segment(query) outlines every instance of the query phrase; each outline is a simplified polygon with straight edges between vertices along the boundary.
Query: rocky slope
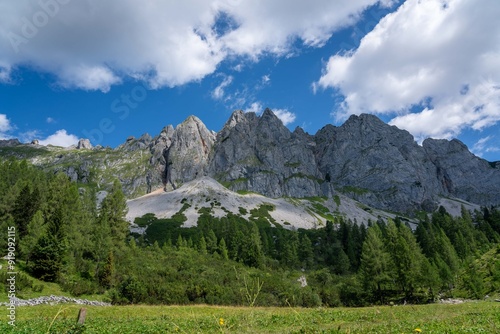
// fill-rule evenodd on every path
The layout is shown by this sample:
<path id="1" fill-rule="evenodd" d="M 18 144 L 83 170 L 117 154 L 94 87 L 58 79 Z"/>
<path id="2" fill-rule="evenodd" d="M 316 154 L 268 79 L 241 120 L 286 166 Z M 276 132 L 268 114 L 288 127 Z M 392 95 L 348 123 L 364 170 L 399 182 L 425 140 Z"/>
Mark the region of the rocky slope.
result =
<path id="1" fill-rule="evenodd" d="M 127 219 L 132 223 L 136 217 L 141 217 L 151 212 L 158 218 L 169 218 L 178 213 L 184 214 L 187 219 L 182 226 L 188 227 L 196 225 L 202 212 L 209 212 L 212 217 L 224 217 L 231 213 L 251 220 L 253 210 L 257 210 L 262 206 L 269 207 L 269 224 L 278 224 L 287 228 L 313 228 L 325 226 L 327 220 L 332 220 L 337 217 L 348 218 L 356 217 L 358 222 L 376 221 L 380 217 L 385 219 L 394 218 L 394 214 L 366 207 L 348 197 L 340 195 L 334 198 L 318 197 L 297 199 L 293 198 L 270 198 L 254 193 L 241 194 L 231 191 L 210 177 L 202 177 L 186 183 L 176 190 L 166 192 L 159 190 L 127 202 L 128 208 Z M 136 226 L 132 231 L 142 233 L 143 229 Z"/>
<path id="2" fill-rule="evenodd" d="M 132 198 L 161 189 L 172 191 L 191 181 L 207 176 L 219 182 L 232 191 L 258 193 L 269 198 L 293 198 L 346 196 L 373 208 L 409 214 L 419 211 L 432 211 L 446 198 L 455 198 L 481 205 L 500 205 L 500 168 L 498 163 L 490 163 L 473 155 L 459 140 L 440 140 L 426 139 L 421 147 L 408 132 L 386 124 L 373 115 L 352 116 L 341 126 L 326 125 L 313 136 L 298 128 L 291 133 L 268 108 L 260 117 L 254 113 L 234 112 L 219 133 L 210 132 L 198 118 L 191 116 L 177 127 L 167 126 L 154 138 L 146 134 L 138 139 L 131 137 L 116 149 L 93 147 L 85 140 L 75 147 L 68 149 L 21 144 L 17 140 L 0 141 L 0 157 L 12 156 L 29 159 L 43 168 L 68 174 L 73 180 L 85 183 L 93 183 L 105 189 L 115 176 L 119 178 L 127 195 Z"/>

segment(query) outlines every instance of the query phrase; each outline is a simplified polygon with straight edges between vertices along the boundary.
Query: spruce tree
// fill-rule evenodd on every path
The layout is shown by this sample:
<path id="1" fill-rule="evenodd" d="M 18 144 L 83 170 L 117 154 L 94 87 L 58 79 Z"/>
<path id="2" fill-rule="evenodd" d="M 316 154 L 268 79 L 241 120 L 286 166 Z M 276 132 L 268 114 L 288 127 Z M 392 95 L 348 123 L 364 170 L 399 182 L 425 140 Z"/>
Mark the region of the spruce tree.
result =
<path id="1" fill-rule="evenodd" d="M 204 255 L 208 254 L 207 253 L 207 244 L 204 236 L 201 236 L 198 247 L 199 252 Z"/>
<path id="2" fill-rule="evenodd" d="M 220 254 L 224 260 L 228 260 L 229 259 L 228 252 L 224 238 L 221 238 L 219 242 L 218 249 Z"/>
<path id="3" fill-rule="evenodd" d="M 311 269 L 313 267 L 314 263 L 314 256 L 313 249 L 311 241 L 306 234 L 303 234 L 303 235 L 300 240 L 299 251 L 299 257 L 303 267 L 307 269 Z"/>
<path id="4" fill-rule="evenodd" d="M 45 223 L 42 211 L 37 211 L 29 223 L 27 227 L 27 233 L 24 238 L 21 239 L 19 243 L 20 252 L 25 260 L 29 263 L 30 257 L 34 248 L 37 243 L 39 238 L 44 234 L 45 230 Z"/>
<path id="5" fill-rule="evenodd" d="M 210 228 L 207 234 L 206 235 L 206 239 L 205 237 L 207 252 L 210 254 L 212 254 L 217 251 L 217 238 L 213 230 L 211 229 Z"/>
<path id="6" fill-rule="evenodd" d="M 45 232 L 38 240 L 32 251 L 28 268 L 31 273 L 34 277 L 47 282 L 53 282 L 58 279 L 63 266 L 62 258 L 64 250 L 55 237 Z"/>
<path id="7" fill-rule="evenodd" d="M 102 202 L 99 215 L 106 215 L 107 223 L 110 228 L 113 244 L 116 249 L 124 246 L 124 243 L 129 232 L 129 225 L 125 218 L 127 211 L 126 198 L 122 191 L 120 182 L 115 179 L 111 190 Z"/>

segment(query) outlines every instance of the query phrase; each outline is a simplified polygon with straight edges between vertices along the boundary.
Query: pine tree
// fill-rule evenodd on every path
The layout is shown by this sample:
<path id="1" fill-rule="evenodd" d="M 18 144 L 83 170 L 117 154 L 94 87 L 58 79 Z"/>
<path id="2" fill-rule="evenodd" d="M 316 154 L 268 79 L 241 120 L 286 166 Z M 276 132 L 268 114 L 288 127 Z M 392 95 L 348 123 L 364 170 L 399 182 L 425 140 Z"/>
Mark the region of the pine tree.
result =
<path id="1" fill-rule="evenodd" d="M 198 247 L 199 252 L 204 255 L 208 254 L 207 253 L 207 244 L 204 236 L 201 236 Z"/>
<path id="2" fill-rule="evenodd" d="M 244 241 L 243 239 L 244 245 L 241 250 L 241 254 L 240 258 L 246 265 L 254 267 L 262 267 L 264 260 L 264 256 L 262 251 L 262 247 L 261 243 L 259 230 L 254 222 L 251 222 L 250 225 L 248 237 Z"/>
<path id="3" fill-rule="evenodd" d="M 37 243 L 38 239 L 44 234 L 45 230 L 45 224 L 43 214 L 41 211 L 37 211 L 29 223 L 27 227 L 27 233 L 23 239 L 21 239 L 19 244 L 20 252 L 29 264 L 30 257 L 34 248 Z"/>
<path id="4" fill-rule="evenodd" d="M 366 238 L 363 244 L 359 271 L 363 282 L 366 289 L 371 292 L 379 300 L 383 302 L 384 297 L 383 292 L 383 287 L 390 282 L 391 276 L 390 274 L 392 266 L 390 255 L 386 250 L 382 238 L 382 234 L 378 225 L 374 225 L 367 230 Z"/>
<path id="5" fill-rule="evenodd" d="M 313 268 L 314 262 L 314 256 L 313 249 L 311 241 L 305 233 L 301 238 L 300 240 L 299 253 L 299 257 L 303 267 L 309 269 Z"/>
<path id="6" fill-rule="evenodd" d="M 340 275 L 344 275 L 348 273 L 350 268 L 350 261 L 348 256 L 340 245 L 340 244 L 333 246 L 333 252 L 335 260 L 333 267 L 333 269 L 335 273 Z"/>
<path id="7" fill-rule="evenodd" d="M 106 288 L 110 288 L 113 284 L 113 278 L 115 270 L 114 265 L 114 257 L 113 252 L 110 251 L 107 258 L 106 263 L 99 277 L 99 283 L 102 287 Z"/>
<path id="8" fill-rule="evenodd" d="M 224 260 L 228 260 L 229 259 L 228 252 L 224 238 L 221 238 L 219 242 L 219 247 L 218 245 L 219 252 L 222 257 Z"/>
<path id="9" fill-rule="evenodd" d="M 28 268 L 32 275 L 37 278 L 49 282 L 53 282 L 58 279 L 63 266 L 63 256 L 64 250 L 62 246 L 55 236 L 46 233 L 40 237 L 35 245 L 31 254 L 31 259 Z"/>
<path id="10" fill-rule="evenodd" d="M 207 252 L 210 254 L 212 254 L 217 251 L 217 238 L 213 230 L 211 229 L 210 228 L 208 232 L 206 235 L 206 244 Z"/>
<path id="11" fill-rule="evenodd" d="M 101 213 L 92 227 L 91 239 L 93 247 L 91 251 L 94 264 L 93 275 L 98 281 L 106 264 L 107 259 L 110 252 L 113 252 L 113 243 L 111 233 L 111 229 L 108 222 L 109 222 L 107 212 L 103 211 Z M 130 245 L 133 250 L 136 246 L 135 241 L 136 240 L 132 239 Z"/>
<path id="12" fill-rule="evenodd" d="M 30 185 L 26 184 L 22 189 L 15 202 L 12 214 L 17 228 L 17 234 L 19 238 L 23 238 L 28 232 L 28 225 L 31 220 L 38 209 L 40 205 L 40 196 L 39 192 L 37 188 L 32 192 L 30 189 Z"/>
<path id="13" fill-rule="evenodd" d="M 107 221 L 110 228 L 113 244 L 116 249 L 123 247 L 127 236 L 129 232 L 129 225 L 125 218 L 127 211 L 126 198 L 122 191 L 120 182 L 115 179 L 110 193 L 102 200 L 99 216 L 106 215 Z"/>
<path id="14" fill-rule="evenodd" d="M 422 269 L 424 257 L 414 235 L 408 227 L 402 224 L 397 228 L 394 222 L 389 221 L 387 225 L 388 250 L 391 255 L 394 264 L 396 281 L 407 298 L 412 297 L 414 291 L 417 286 L 422 286 L 424 282 L 422 275 L 423 270 Z"/>
<path id="15" fill-rule="evenodd" d="M 283 264 L 289 267 L 297 267 L 299 264 L 298 250 L 299 248 L 299 240 L 297 232 L 290 232 L 283 235 L 284 239 L 283 249 L 281 256 L 281 260 Z"/>

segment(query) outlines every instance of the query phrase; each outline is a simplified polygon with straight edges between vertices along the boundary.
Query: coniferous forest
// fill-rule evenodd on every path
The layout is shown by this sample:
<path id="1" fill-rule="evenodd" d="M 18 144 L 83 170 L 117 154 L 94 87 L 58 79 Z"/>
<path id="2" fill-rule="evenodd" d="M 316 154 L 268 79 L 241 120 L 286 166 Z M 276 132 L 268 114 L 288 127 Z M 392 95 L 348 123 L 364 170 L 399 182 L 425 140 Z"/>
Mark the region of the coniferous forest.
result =
<path id="1" fill-rule="evenodd" d="M 500 211 L 494 207 L 470 213 L 463 208 L 461 217 L 452 217 L 443 207 L 422 219 L 416 228 L 411 228 L 404 219 L 396 218 L 387 222 L 375 221 L 365 225 L 346 219 L 331 220 L 323 227 L 311 230 L 292 230 L 268 223 L 268 209 L 264 206 L 252 211 L 249 221 L 228 211 L 227 217 L 215 218 L 208 211 L 202 214 L 196 227 L 185 228 L 181 227 L 186 218 L 181 211 L 169 219 L 158 219 L 151 213 L 135 220 L 139 226 L 149 226 L 145 235 L 131 234 L 125 217 L 127 206 L 120 182 L 116 181 L 107 195 L 97 207 L 96 186 L 71 182 L 65 174 L 47 174 L 25 161 L 10 160 L 0 163 L 0 222 L 3 236 L 11 225 L 16 227 L 16 262 L 23 272 L 18 279 L 19 289 L 38 289 L 30 280 L 29 276 L 48 282 L 55 282 L 72 295 L 104 294 L 114 304 L 144 303 L 153 304 L 195 304 L 281 306 L 356 306 L 395 303 L 428 303 L 440 298 L 455 297 L 478 299 L 500 290 Z M 7 249 L 7 238 L 1 238 L 0 249 Z M 186 199 L 183 204 L 185 209 L 190 205 Z"/>

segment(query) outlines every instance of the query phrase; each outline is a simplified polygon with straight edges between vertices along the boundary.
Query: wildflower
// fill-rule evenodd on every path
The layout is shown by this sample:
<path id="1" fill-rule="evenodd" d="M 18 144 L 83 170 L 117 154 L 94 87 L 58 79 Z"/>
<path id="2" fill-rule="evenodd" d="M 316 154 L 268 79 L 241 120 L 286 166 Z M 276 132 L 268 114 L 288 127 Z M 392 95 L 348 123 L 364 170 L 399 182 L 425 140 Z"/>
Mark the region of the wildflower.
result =
<path id="1" fill-rule="evenodd" d="M 221 318 L 219 320 L 219 325 L 222 326 L 224 325 L 224 320 L 225 319 Z"/>
<path id="2" fill-rule="evenodd" d="M 423 331 L 419 328 L 415 328 L 414 331 L 418 333 L 421 333 Z"/>

